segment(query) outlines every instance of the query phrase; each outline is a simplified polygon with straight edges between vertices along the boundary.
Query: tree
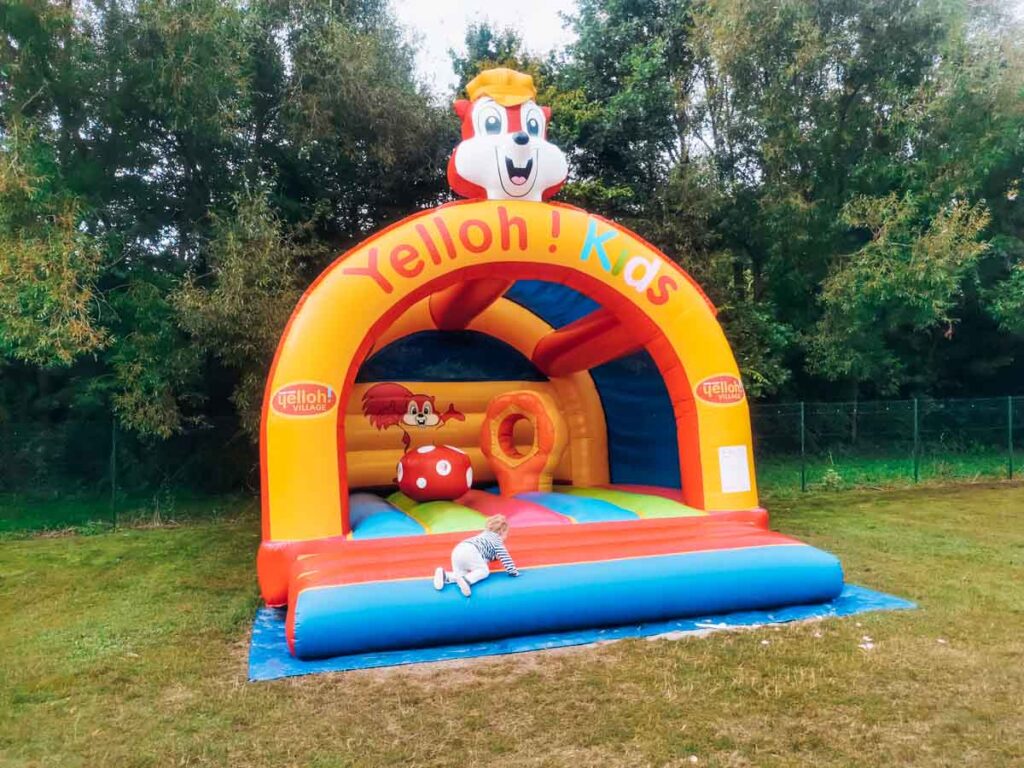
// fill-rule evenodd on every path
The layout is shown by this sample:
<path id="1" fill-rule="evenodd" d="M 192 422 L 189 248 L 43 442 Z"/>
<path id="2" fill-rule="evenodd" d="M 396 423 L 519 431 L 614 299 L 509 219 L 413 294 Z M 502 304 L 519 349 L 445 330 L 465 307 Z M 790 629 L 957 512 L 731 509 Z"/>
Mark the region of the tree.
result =
<path id="1" fill-rule="evenodd" d="M 291 307 L 304 286 L 342 250 L 386 223 L 444 198 L 444 172 L 454 128 L 415 79 L 412 55 L 384 0 L 316 1 L 305 3 L 156 0 L 71 3 L 19 0 L 0 7 L 0 414 L 12 419 L 85 420 L 114 411 L 123 429 L 157 440 L 209 423 L 224 428 L 225 389 L 233 398 L 250 437 L 262 378 Z"/>
<path id="2" fill-rule="evenodd" d="M 102 247 L 95 237 L 82 230 L 81 203 L 65 191 L 48 148 L 35 142 L 32 129 L 17 121 L 9 123 L 0 139 L 0 355 L 40 366 L 67 366 L 79 356 L 102 349 L 109 341 L 109 333 L 99 321 L 97 280 L 101 267 Z"/>
<path id="3" fill-rule="evenodd" d="M 861 248 L 835 263 L 824 283 L 821 298 L 824 312 L 808 341 L 811 367 L 830 377 L 874 382 L 881 394 L 892 394 L 906 377 L 899 354 L 901 337 L 943 326 L 951 335 L 954 320 L 951 314 L 960 303 L 964 282 L 974 271 L 987 245 L 978 238 L 990 221 L 985 206 L 958 201 L 941 210 L 922 228 L 915 200 L 891 195 L 884 198 L 855 197 L 843 210 L 843 220 L 850 226 L 870 233 L 870 240 Z"/>
<path id="4" fill-rule="evenodd" d="M 203 280 L 193 274 L 171 297 L 182 325 L 203 349 L 217 356 L 241 377 L 232 397 L 245 430 L 254 439 L 258 433 L 264 381 L 281 333 L 304 288 L 296 264 L 310 250 L 301 244 L 301 233 L 286 234 L 282 223 L 274 214 L 265 198 L 240 199 L 231 214 L 216 221 L 214 235 L 209 243 L 207 261 L 216 280 Z"/>
<path id="5" fill-rule="evenodd" d="M 504 67 L 534 74 L 533 70 L 539 69 L 539 63 L 531 58 L 524 49 L 522 37 L 512 29 L 495 29 L 487 22 L 469 25 L 464 38 L 465 55 L 454 49 L 448 51 L 457 80 L 455 88 L 456 97 L 461 98 L 466 85 L 483 70 L 499 67 Z"/>
<path id="6" fill-rule="evenodd" d="M 639 215 L 655 198 L 675 168 L 689 159 L 681 104 L 691 88 L 694 60 L 690 42 L 691 4 L 688 0 L 644 0 L 640 2 L 582 0 L 572 26 L 578 37 L 559 73 L 559 88 L 576 96 L 577 107 L 561 114 L 563 136 L 574 144 L 574 166 L 579 178 L 619 192 L 610 196 L 611 213 Z"/>
<path id="7" fill-rule="evenodd" d="M 1022 350 L 982 319 L 993 314 L 1004 323 L 1015 305 L 1013 283 L 1021 216 L 1006 196 L 1021 177 L 1021 31 L 999 6 L 892 0 L 876 3 L 730 0 L 631 2 L 584 0 L 573 23 L 579 35 L 560 73 L 560 86 L 583 97 L 575 115 L 570 114 L 575 190 L 598 190 L 588 201 L 629 222 L 693 273 L 722 309 L 721 317 L 754 395 L 799 386 L 802 397 L 835 392 L 834 381 L 853 393 L 911 388 L 936 392 L 958 385 L 949 368 L 961 351 L 957 327 L 968 326 L 992 340 L 988 376 Z M 879 241 L 864 223 L 870 209 L 888 209 L 903 201 L 888 217 L 910 259 L 890 240 Z M 869 270 L 882 270 L 897 293 L 886 298 L 883 313 L 878 292 L 862 290 Z M 934 307 L 927 319 L 911 307 Z"/>

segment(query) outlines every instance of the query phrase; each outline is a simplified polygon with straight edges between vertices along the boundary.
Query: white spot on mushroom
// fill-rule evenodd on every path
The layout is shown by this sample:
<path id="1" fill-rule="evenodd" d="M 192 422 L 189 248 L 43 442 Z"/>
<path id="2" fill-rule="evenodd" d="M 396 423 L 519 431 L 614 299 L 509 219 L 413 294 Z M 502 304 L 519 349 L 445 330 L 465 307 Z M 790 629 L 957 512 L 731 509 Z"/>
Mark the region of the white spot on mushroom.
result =
<path id="1" fill-rule="evenodd" d="M 431 452 L 435 450 L 435 446 L 431 445 L 425 445 L 417 448 L 417 452 L 421 454 L 426 454 Z"/>
<path id="2" fill-rule="evenodd" d="M 451 463 L 447 460 L 441 460 L 437 462 L 435 467 L 437 474 L 443 477 L 447 476 L 451 473 L 452 469 Z"/>
<path id="3" fill-rule="evenodd" d="M 425 489 L 427 485 L 427 481 L 425 477 L 418 477 L 415 482 L 417 488 L 421 489 Z"/>
<path id="4" fill-rule="evenodd" d="M 400 483 L 404 473 L 404 468 L 402 462 L 399 462 L 397 466 L 397 479 Z"/>
<path id="5" fill-rule="evenodd" d="M 472 486 L 473 478 L 473 472 L 472 467 L 468 467 L 466 471 L 466 480 L 467 486 Z"/>

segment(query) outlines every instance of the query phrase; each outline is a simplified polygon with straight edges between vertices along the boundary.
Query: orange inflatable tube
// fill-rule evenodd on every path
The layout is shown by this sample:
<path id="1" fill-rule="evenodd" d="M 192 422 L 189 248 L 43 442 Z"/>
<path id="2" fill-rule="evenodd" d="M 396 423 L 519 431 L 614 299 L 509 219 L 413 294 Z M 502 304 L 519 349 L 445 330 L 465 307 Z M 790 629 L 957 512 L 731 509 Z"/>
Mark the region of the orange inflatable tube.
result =
<path id="1" fill-rule="evenodd" d="M 566 426 L 553 399 L 545 393 L 528 390 L 518 390 L 495 397 L 488 406 L 481 429 L 480 447 L 497 477 L 502 497 L 533 491 L 551 491 L 553 484 L 552 475 L 565 449 L 568 439 Z M 516 424 L 524 419 L 532 425 L 533 439 L 531 447 L 524 453 L 515 446 L 514 433 Z"/>

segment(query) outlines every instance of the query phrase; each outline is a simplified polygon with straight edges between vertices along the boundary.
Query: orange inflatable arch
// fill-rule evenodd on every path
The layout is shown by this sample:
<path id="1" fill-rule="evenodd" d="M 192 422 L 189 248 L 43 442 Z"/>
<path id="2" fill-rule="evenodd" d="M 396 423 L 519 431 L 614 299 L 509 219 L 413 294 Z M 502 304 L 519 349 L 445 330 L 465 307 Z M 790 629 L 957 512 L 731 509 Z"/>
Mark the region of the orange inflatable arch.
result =
<path id="1" fill-rule="evenodd" d="M 480 200 L 447 205 L 411 216 L 376 234 L 339 258 L 311 285 L 292 314 L 277 350 L 266 387 L 261 428 L 262 515 L 264 548 L 347 535 L 351 529 L 349 517 L 350 477 L 365 469 L 347 444 L 346 414 L 361 364 L 375 347 L 416 330 L 471 328 L 503 338 L 524 353 L 560 392 L 572 435 L 567 464 L 589 484 L 607 482 L 607 451 L 599 409 L 587 369 L 640 348 L 646 349 L 663 377 L 673 408 L 684 503 L 708 511 L 757 508 L 748 408 L 735 361 L 708 298 L 683 270 L 630 230 L 574 207 L 549 203 Z M 557 330 L 536 319 L 515 321 L 524 311 L 501 296 L 516 281 L 526 279 L 560 282 L 599 302 L 601 309 Z"/>

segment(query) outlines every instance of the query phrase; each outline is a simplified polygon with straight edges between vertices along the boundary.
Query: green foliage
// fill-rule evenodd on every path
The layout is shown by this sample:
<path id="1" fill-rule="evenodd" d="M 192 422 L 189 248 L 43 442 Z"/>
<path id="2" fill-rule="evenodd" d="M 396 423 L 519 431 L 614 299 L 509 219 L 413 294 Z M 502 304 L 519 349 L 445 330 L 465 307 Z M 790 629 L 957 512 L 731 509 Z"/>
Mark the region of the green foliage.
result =
<path id="1" fill-rule="evenodd" d="M 456 92 L 461 98 L 467 83 L 483 70 L 498 67 L 505 67 L 532 74 L 537 66 L 524 51 L 522 37 L 512 29 L 495 30 L 489 24 L 472 24 L 468 27 L 464 40 L 466 51 L 464 55 L 454 50 L 449 50 L 454 72 L 457 78 Z"/>
<path id="2" fill-rule="evenodd" d="M 46 388 L 62 406 L 74 406 L 78 419 L 113 410 L 124 427 L 140 435 L 164 439 L 182 431 L 218 423 L 230 393 L 250 434 L 272 348 L 301 289 L 337 252 L 377 227 L 442 198 L 444 162 L 452 142 L 452 126 L 415 82 L 411 53 L 383 2 L 308 2 L 294 7 L 268 0 L 253 3 L 169 0 L 67 4 L 20 0 L 0 5 L 0 412 L 24 419 L 25 380 L 14 365 L 23 362 L 46 369 Z"/>
<path id="3" fill-rule="evenodd" d="M 978 239 L 990 220 L 983 205 L 970 206 L 965 201 L 954 201 L 937 213 L 926 225 L 921 224 L 915 203 L 910 198 L 898 199 L 894 194 L 883 198 L 856 197 L 846 205 L 841 216 L 847 225 L 870 232 L 870 240 L 857 251 L 836 262 L 823 284 L 821 299 L 825 311 L 808 342 L 811 368 L 830 378 L 874 381 L 882 393 L 896 390 L 902 379 L 900 360 L 889 339 L 895 335 L 919 333 L 938 326 L 952 334 L 954 321 L 950 313 L 959 305 L 965 280 L 972 274 L 987 245 Z"/>
<path id="4" fill-rule="evenodd" d="M 681 0 L 647 0 L 640 2 L 582 0 L 572 25 L 579 38 L 569 51 L 569 58 L 560 74 L 560 88 L 577 95 L 578 109 L 558 112 L 562 135 L 578 147 L 576 169 L 580 178 L 599 178 L 609 186 L 629 186 L 635 202 L 649 200 L 657 185 L 665 181 L 671 169 L 682 159 L 685 148 L 681 145 L 676 121 L 681 97 L 685 94 L 693 62 L 688 41 L 690 4 Z"/>
<path id="5" fill-rule="evenodd" d="M 881 394 L 1004 392 L 1020 385 L 1024 363 L 1024 33 L 1006 5 L 962 0 L 779 0 L 581 0 L 568 21 L 576 41 L 542 60 L 528 51 L 521 33 L 476 24 L 453 59 L 459 90 L 482 68 L 499 65 L 529 71 L 554 115 L 552 137 L 570 155 L 571 175 L 562 197 L 631 226 L 690 271 L 715 303 L 753 396 L 827 398 Z M 301 291 L 338 252 L 411 211 L 448 199 L 443 170 L 458 133 L 447 104 L 437 104 L 416 81 L 413 52 L 384 0 L 321 0 L 292 4 L 269 0 L 88 0 L 82 3 L 10 0 L 0 3 L 0 418 L 44 422 L 103 421 L 112 410 L 134 437 L 161 440 L 194 430 L 254 436 L 266 368 L 283 324 Z"/>
<path id="6" fill-rule="evenodd" d="M 53 156 L 37 142 L 31 129 L 15 121 L 0 136 L 0 355 L 42 366 L 67 366 L 80 355 L 96 351 L 109 342 L 106 330 L 98 323 L 96 280 L 101 269 L 102 251 L 97 239 L 81 229 L 80 203 L 63 189 L 59 178 L 52 178 Z"/>
<path id="7" fill-rule="evenodd" d="M 284 154 L 278 162 L 277 194 L 283 198 L 281 208 L 286 222 L 298 224 L 317 222 L 311 234 L 333 246 L 348 245 L 354 237 L 365 236 L 382 224 L 397 220 L 419 206 L 440 201 L 443 193 L 443 171 L 455 134 L 445 112 L 432 106 L 413 78 L 413 54 L 401 41 L 399 32 L 386 14 L 363 16 L 353 4 L 348 10 L 359 19 L 358 23 L 336 10 L 338 4 L 324 0 L 295 11 L 297 18 L 274 23 L 268 30 L 267 48 L 275 45 L 275 36 L 286 35 L 284 47 L 273 54 L 281 75 L 275 87 L 282 94 L 272 109 L 279 119 L 273 152 Z"/>
<path id="8" fill-rule="evenodd" d="M 305 251 L 294 239 L 283 234 L 281 226 L 265 199 L 241 199 L 232 215 L 217 220 L 208 251 L 210 274 L 202 277 L 190 276 L 172 298 L 182 324 L 199 347 L 211 352 L 241 375 L 233 398 L 241 417 L 243 426 L 250 435 L 257 436 L 264 379 L 282 330 L 303 289 L 297 277 L 296 263 Z"/>
<path id="9" fill-rule="evenodd" d="M 996 283 L 990 290 L 989 298 L 990 302 L 989 308 L 992 315 L 1006 331 L 1024 337 L 1024 240 L 1002 235 L 998 235 L 992 239 L 990 253 L 997 264 L 1001 274 L 1006 275 L 1004 279 Z M 1016 198 L 1015 190 L 1011 195 Z"/>
<path id="10" fill-rule="evenodd" d="M 992 308 L 993 312 L 1005 328 L 1018 334 L 1024 335 L 1024 261 L 1020 261 L 1012 267 L 1010 277 L 1001 283 L 996 290 Z"/>
<path id="11" fill-rule="evenodd" d="M 167 286 L 151 281 L 134 281 L 124 289 L 111 293 L 110 303 L 124 332 L 114 339 L 108 359 L 112 376 L 95 380 L 108 383 L 114 410 L 122 425 L 141 434 L 167 438 L 183 429 L 190 420 L 195 423 L 202 422 L 201 416 L 183 414 L 183 407 L 192 406 L 193 411 L 204 402 L 199 379 L 202 359 L 199 346 L 190 342 L 177 330 L 175 309 L 168 299 Z"/>
<path id="12" fill-rule="evenodd" d="M 576 163 L 568 195 L 626 221 L 690 270 L 717 303 L 752 392 L 770 394 L 800 384 L 802 395 L 827 396 L 833 380 L 870 391 L 942 390 L 958 356 L 972 356 L 975 370 L 1012 381 L 1022 356 L 1021 338 L 994 340 L 988 316 L 1014 332 L 1021 300 L 1017 275 L 1024 220 L 1016 194 L 1024 168 L 1024 65 L 1021 28 L 999 4 L 901 0 L 868 3 L 731 0 L 619 2 L 615 0 L 582 0 L 572 22 L 578 37 L 557 72 L 557 84 L 569 97 L 555 119 Z M 991 343 L 962 348 L 954 331 L 959 327 L 988 334 Z M 875 238 L 863 219 L 885 213 L 887 233 Z"/>

